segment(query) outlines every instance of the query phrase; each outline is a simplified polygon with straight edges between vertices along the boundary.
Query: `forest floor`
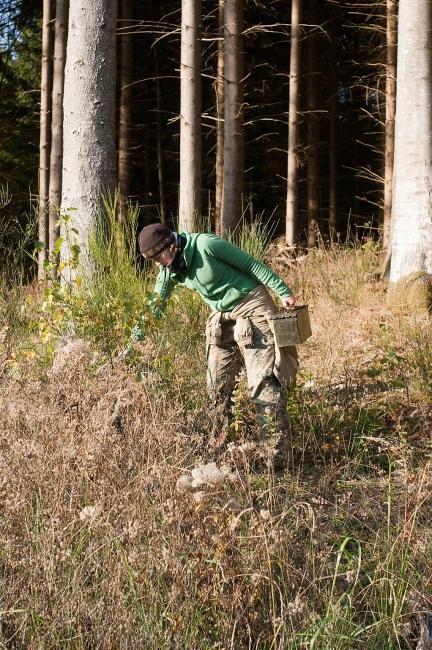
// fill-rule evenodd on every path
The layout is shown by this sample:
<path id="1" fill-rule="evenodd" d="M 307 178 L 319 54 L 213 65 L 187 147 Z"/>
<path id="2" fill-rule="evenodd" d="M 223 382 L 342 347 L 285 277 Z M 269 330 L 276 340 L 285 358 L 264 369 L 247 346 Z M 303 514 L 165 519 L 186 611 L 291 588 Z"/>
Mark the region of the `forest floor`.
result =
<path id="1" fill-rule="evenodd" d="M 430 516 L 432 487 L 432 337 L 429 317 L 386 309 L 385 282 L 379 278 L 380 252 L 369 240 L 361 246 L 320 249 L 291 262 L 276 245 L 268 257 L 310 309 L 313 335 L 300 349 L 301 373 L 288 401 L 293 430 L 290 468 L 283 473 L 253 473 L 247 448 L 255 426 L 244 386 L 238 388 L 231 445 L 223 455 L 214 456 L 206 444 L 210 423 L 205 387 L 204 323 L 207 311 L 197 297 L 184 289 L 174 298 L 165 318 L 124 362 L 110 363 L 116 354 L 105 346 L 108 334 L 55 338 L 49 328 L 57 317 L 38 290 L 24 287 L 21 292 L 4 289 L 0 397 L 0 648 L 318 648 L 322 650 L 412 648 L 426 638 L 432 592 L 432 525 Z M 182 490 L 192 473 L 197 481 L 193 490 Z"/>

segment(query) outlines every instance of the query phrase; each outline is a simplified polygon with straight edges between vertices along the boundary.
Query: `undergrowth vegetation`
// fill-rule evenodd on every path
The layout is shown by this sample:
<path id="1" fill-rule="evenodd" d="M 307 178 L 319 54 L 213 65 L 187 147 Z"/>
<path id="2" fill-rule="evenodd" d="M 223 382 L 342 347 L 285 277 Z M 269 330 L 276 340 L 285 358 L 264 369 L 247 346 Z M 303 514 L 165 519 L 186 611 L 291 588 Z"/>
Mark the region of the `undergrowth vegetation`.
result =
<path id="1" fill-rule="evenodd" d="M 185 289 L 176 291 L 162 320 L 155 322 L 148 307 L 153 270 L 136 269 L 133 213 L 128 227 L 99 232 L 92 244 L 97 267 L 91 283 L 76 274 L 71 284 L 50 283 L 44 288 L 6 283 L 1 285 L 0 380 L 2 425 L 0 439 L 0 646 L 8 648 L 313 648 L 322 650 L 415 648 L 431 603 L 431 457 L 432 339 L 428 317 L 386 310 L 384 282 L 379 279 L 379 250 L 373 241 L 323 247 L 292 259 L 279 243 L 271 246 L 266 258 L 310 308 L 314 336 L 300 349 L 301 373 L 288 401 L 293 430 L 290 469 L 279 475 L 252 472 L 247 447 L 255 425 L 243 383 L 237 390 L 232 443 L 217 457 L 206 445 L 212 425 L 205 390 L 204 325 L 208 310 L 198 297 Z M 144 342 L 130 343 L 130 335 L 137 318 L 145 331 Z M 259 246 L 260 232 L 243 231 L 243 245 Z"/>

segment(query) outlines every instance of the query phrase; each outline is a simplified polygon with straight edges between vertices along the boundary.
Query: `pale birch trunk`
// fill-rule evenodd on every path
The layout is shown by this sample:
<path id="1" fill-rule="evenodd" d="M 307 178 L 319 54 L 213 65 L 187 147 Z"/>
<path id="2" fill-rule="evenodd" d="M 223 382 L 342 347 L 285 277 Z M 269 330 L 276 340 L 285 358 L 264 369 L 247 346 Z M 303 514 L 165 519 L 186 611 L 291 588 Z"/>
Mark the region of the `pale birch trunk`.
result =
<path id="1" fill-rule="evenodd" d="M 119 219 L 123 220 L 128 206 L 131 184 L 131 151 L 132 145 L 131 141 L 132 129 L 132 97 L 133 65 L 132 36 L 128 31 L 133 22 L 132 17 L 132 0 L 121 0 L 120 44 L 120 53 L 121 57 L 120 70 L 120 92 L 119 123 L 118 166 L 119 208 Z"/>
<path id="2" fill-rule="evenodd" d="M 318 22 L 317 0 L 309 0 L 309 23 L 312 30 L 307 39 L 307 65 L 308 69 L 307 84 L 307 107 L 308 111 L 307 118 L 307 241 L 310 248 L 315 247 L 317 243 L 320 204 L 319 195 L 319 137 L 318 106 L 318 85 L 319 81 L 318 72 L 318 35 L 316 31 Z"/>
<path id="3" fill-rule="evenodd" d="M 393 173 L 394 151 L 394 127 L 396 104 L 396 48 L 397 26 L 397 17 L 396 0 L 387 0 L 387 26 L 386 31 L 387 35 L 386 52 L 386 110 L 385 133 L 385 169 L 384 192 L 383 246 L 386 251 L 389 245 L 392 207 Z"/>
<path id="4" fill-rule="evenodd" d="M 46 249 L 49 244 L 48 222 L 49 200 L 50 145 L 51 137 L 51 95 L 52 77 L 51 54 L 51 5 L 50 0 L 43 0 L 42 34 L 41 86 L 39 160 L 39 208 L 38 212 L 39 240 L 45 247 L 38 254 L 38 277 L 40 281 L 45 277 L 44 263 L 46 256 Z"/>
<path id="5" fill-rule="evenodd" d="M 225 23 L 224 34 L 225 67 L 224 72 L 225 77 L 224 86 L 225 95 L 224 100 L 224 142 L 223 165 L 223 184 L 221 214 L 221 232 L 233 231 L 241 221 L 243 210 L 244 178 L 244 118 L 243 95 L 243 45 L 242 40 L 243 18 L 243 0 L 225 0 L 224 7 L 224 19 Z"/>
<path id="6" fill-rule="evenodd" d="M 84 272 L 91 273 L 92 267 L 89 252 L 89 240 L 100 213 L 101 193 L 114 190 L 115 182 L 115 54 L 116 0 L 94 0 L 90 3 L 83 0 L 70 0 L 69 22 L 64 94 L 64 137 L 62 211 L 66 211 L 71 207 L 69 227 L 61 230 L 66 239 L 61 252 L 62 262 L 67 263 L 71 256 L 70 241 L 71 227 L 77 230 L 77 242 L 81 247 L 81 260 Z M 76 273 L 72 272 L 66 276 L 73 278 Z"/>
<path id="7" fill-rule="evenodd" d="M 397 284 L 409 275 L 424 272 L 430 274 L 432 270 L 432 91 L 431 64 L 432 30 L 432 0 L 400 0 L 399 9 L 398 34 L 397 93 L 396 105 L 394 170 L 395 180 L 393 202 L 390 283 L 389 292 L 403 304 L 407 296 Z"/>
<path id="8" fill-rule="evenodd" d="M 215 196 L 215 230 L 218 235 L 222 234 L 221 212 L 222 204 L 223 180 L 223 158 L 224 136 L 224 0 L 219 0 L 219 31 L 216 86 L 216 116 L 217 120 L 216 133 L 216 167 L 215 171 L 216 175 Z"/>
<path id="9" fill-rule="evenodd" d="M 287 198 L 286 223 L 286 241 L 288 245 L 293 246 L 298 242 L 298 157 L 299 135 L 299 109 L 300 87 L 300 75 L 301 67 L 300 63 L 301 11 L 301 0 L 292 0 L 291 29 L 290 68 L 289 105 L 288 140 Z"/>
<path id="10" fill-rule="evenodd" d="M 180 128 L 180 174 L 179 197 L 179 230 L 195 231 L 197 228 L 201 212 L 201 170 L 202 166 L 201 145 L 201 0 L 182 0 L 181 57 L 180 76 L 181 88 L 180 111 L 181 115 Z"/>
<path id="11" fill-rule="evenodd" d="M 52 119 L 49 194 L 49 249 L 53 250 L 58 234 L 56 224 L 61 203 L 62 181 L 63 135 L 63 108 L 64 74 L 66 52 L 67 30 L 68 0 L 57 0 L 56 5 L 53 82 L 52 97 Z"/>

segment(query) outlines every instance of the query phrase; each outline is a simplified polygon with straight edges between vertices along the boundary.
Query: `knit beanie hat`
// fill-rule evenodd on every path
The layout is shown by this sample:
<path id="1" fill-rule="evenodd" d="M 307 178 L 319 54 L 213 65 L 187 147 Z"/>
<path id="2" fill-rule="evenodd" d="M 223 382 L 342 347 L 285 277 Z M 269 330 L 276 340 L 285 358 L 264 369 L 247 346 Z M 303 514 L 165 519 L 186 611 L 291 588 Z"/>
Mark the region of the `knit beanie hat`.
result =
<path id="1" fill-rule="evenodd" d="M 143 228 L 139 235 L 139 246 L 141 254 L 147 259 L 150 259 L 156 256 L 163 250 L 171 245 L 175 241 L 173 233 L 165 224 L 159 223 L 155 223 Z"/>

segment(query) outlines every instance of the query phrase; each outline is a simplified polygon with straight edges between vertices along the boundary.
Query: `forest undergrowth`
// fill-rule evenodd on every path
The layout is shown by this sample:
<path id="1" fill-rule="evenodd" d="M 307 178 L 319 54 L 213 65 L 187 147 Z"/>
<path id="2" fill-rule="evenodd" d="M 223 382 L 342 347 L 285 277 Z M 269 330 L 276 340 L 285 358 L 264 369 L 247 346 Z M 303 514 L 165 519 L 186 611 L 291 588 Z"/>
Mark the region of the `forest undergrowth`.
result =
<path id="1" fill-rule="evenodd" d="M 252 472 L 247 446 L 255 431 L 252 410 L 242 382 L 237 391 L 231 445 L 218 456 L 206 445 L 211 425 L 205 387 L 204 325 L 207 311 L 200 299 L 185 289 L 177 292 L 161 322 L 153 321 L 148 310 L 148 283 L 135 270 L 133 254 L 117 255 L 118 239 L 113 249 L 105 242 L 104 272 L 90 285 L 77 278 L 73 296 L 56 286 L 47 289 L 3 283 L 1 292 L 0 569 L 0 648 L 250 648 L 281 649 L 314 648 L 322 650 L 416 648 L 431 604 L 432 337 L 428 317 L 385 308 L 385 283 L 379 276 L 380 252 L 373 240 L 320 248 L 292 260 L 279 242 L 271 247 L 266 258 L 310 308 L 313 336 L 300 348 L 301 372 L 287 402 L 293 427 L 290 468 L 281 474 Z M 146 340 L 132 345 L 128 355 L 119 357 L 139 313 Z"/>

